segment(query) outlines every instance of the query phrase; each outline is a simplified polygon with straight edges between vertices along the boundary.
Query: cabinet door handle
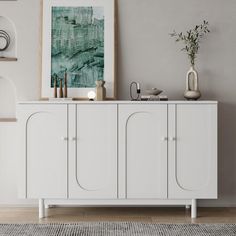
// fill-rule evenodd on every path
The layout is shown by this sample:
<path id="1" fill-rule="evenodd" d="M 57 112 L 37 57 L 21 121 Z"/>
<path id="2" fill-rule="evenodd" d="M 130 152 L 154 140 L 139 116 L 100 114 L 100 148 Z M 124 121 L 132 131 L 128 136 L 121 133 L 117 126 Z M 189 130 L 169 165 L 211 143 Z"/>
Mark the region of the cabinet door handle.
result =
<path id="1" fill-rule="evenodd" d="M 176 141 L 176 137 L 171 137 L 170 140 L 172 141 Z"/>
<path id="2" fill-rule="evenodd" d="M 162 137 L 161 140 L 164 141 L 168 141 L 168 137 Z"/>
<path id="3" fill-rule="evenodd" d="M 75 137 L 71 137 L 70 140 L 73 141 L 77 141 L 77 138 Z"/>
<path id="4" fill-rule="evenodd" d="M 68 141 L 68 137 L 61 137 L 61 140 L 64 141 Z"/>

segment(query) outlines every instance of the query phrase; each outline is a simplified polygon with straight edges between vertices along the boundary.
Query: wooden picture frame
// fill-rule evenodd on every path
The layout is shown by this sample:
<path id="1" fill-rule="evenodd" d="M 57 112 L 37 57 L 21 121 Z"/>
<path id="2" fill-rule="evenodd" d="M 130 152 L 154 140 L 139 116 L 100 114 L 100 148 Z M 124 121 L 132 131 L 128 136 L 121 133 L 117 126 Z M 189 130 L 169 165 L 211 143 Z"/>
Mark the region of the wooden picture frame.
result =
<path id="1" fill-rule="evenodd" d="M 43 0 L 42 59 L 41 99 L 45 99 L 53 97 L 54 91 L 53 82 L 55 78 L 59 79 L 63 79 L 63 71 L 67 73 L 68 97 L 75 99 L 87 99 L 88 92 L 95 91 L 95 80 L 104 80 L 106 89 L 107 99 L 116 99 L 115 63 L 115 0 Z"/>

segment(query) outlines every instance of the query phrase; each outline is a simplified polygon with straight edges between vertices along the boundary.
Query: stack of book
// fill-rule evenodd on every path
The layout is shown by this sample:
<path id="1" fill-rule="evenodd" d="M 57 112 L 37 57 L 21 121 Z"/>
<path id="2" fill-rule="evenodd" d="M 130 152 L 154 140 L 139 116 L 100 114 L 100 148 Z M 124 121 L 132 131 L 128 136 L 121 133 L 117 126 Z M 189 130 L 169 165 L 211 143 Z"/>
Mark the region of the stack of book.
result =
<path id="1" fill-rule="evenodd" d="M 165 95 L 142 95 L 141 97 L 141 101 L 168 101 L 168 97 Z"/>

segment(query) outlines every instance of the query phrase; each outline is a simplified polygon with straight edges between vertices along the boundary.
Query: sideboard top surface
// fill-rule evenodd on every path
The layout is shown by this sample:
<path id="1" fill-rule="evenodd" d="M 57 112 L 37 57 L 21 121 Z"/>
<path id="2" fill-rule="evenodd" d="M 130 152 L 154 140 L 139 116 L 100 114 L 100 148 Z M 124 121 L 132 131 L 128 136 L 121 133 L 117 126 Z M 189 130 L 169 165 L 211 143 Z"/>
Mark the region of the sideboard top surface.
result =
<path id="1" fill-rule="evenodd" d="M 49 100 L 45 101 L 41 100 L 35 101 L 20 101 L 17 103 L 21 105 L 28 104 L 72 104 L 218 104 L 218 101 L 208 100 L 193 101 L 179 100 L 159 101 L 139 101 L 119 100 L 114 100 L 98 101 L 78 100 L 57 100 L 59 101 L 53 100 Z"/>

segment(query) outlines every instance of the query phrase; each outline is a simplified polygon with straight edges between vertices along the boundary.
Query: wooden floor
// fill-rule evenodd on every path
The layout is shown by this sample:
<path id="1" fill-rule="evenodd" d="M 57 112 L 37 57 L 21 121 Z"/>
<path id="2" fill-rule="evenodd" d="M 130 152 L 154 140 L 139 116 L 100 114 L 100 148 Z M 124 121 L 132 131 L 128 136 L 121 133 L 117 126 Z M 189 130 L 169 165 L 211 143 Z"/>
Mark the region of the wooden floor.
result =
<path id="1" fill-rule="evenodd" d="M 190 217 L 190 210 L 181 207 L 175 208 L 164 208 L 166 207 L 156 208 L 152 207 L 146 208 L 83 208 L 72 207 L 68 208 L 51 208 L 46 210 L 47 217 L 40 220 L 38 218 L 38 208 L 0 208 L 0 223 L 47 223 L 66 222 L 97 221 L 127 221 L 163 223 L 236 223 L 236 208 L 198 208 L 199 217 L 193 221 Z"/>

